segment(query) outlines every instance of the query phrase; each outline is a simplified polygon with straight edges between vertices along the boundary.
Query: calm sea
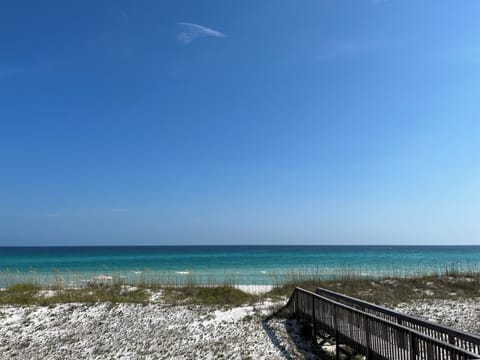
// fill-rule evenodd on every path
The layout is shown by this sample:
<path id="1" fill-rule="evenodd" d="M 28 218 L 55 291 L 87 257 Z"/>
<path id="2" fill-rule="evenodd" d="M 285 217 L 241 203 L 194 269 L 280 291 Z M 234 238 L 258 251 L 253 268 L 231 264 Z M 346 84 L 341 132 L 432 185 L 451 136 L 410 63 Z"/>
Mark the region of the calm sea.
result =
<path id="1" fill-rule="evenodd" d="M 308 276 L 314 274 L 325 277 L 352 272 L 360 276 L 389 274 L 396 275 L 406 275 L 427 272 L 440 272 L 453 267 L 460 270 L 478 270 L 480 263 L 480 246 L 280 246 L 167 246 L 139 247 L 0 247 L 0 287 L 15 281 L 23 281 L 31 279 L 37 281 L 62 281 L 69 284 L 77 285 L 97 274 L 101 274 L 125 278 L 131 281 L 150 281 L 176 283 L 190 282 L 205 283 L 221 283 L 227 281 L 233 281 L 238 284 L 278 284 L 290 279 L 294 276 Z"/>

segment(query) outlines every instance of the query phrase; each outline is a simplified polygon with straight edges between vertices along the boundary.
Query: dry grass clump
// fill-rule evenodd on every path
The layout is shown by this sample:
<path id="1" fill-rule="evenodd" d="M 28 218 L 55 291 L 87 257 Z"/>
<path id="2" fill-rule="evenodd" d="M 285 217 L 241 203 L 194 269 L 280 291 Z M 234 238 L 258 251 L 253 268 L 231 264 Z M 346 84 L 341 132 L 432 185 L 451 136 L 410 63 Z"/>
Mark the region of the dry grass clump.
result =
<path id="1" fill-rule="evenodd" d="M 251 295 L 236 288 L 234 279 L 221 285 L 213 283 L 200 285 L 190 278 L 182 285 L 173 283 L 133 283 L 135 288 L 127 286 L 124 280 L 114 280 L 113 284 L 75 288 L 54 284 L 42 286 L 35 282 L 18 283 L 7 287 L 5 291 L 0 291 L 0 304 L 32 305 L 36 304 L 45 305 L 76 302 L 87 303 L 105 302 L 118 303 L 147 303 L 152 290 L 161 290 L 165 302 L 173 304 L 192 304 L 237 306 L 270 298 L 279 300 L 291 295 L 295 287 L 300 287 L 313 291 L 318 287 L 325 288 L 382 305 L 393 306 L 399 303 L 420 299 L 439 299 L 480 297 L 480 271 L 459 272 L 454 268 L 447 268 L 442 273 L 401 276 L 393 276 L 365 275 L 365 273 L 348 271 L 338 273 L 334 276 L 327 277 L 317 272 L 290 273 L 269 292 L 262 295 Z"/>
<path id="2" fill-rule="evenodd" d="M 165 288 L 165 301 L 176 304 L 180 303 L 208 305 L 220 305 L 239 306 L 248 303 L 252 303 L 259 299 L 259 296 L 248 294 L 230 285 L 214 286 L 190 286 Z"/>
<path id="3" fill-rule="evenodd" d="M 102 286 L 91 289 L 70 289 L 58 290 L 55 295 L 50 297 L 40 296 L 39 301 L 39 305 L 48 305 L 60 303 L 71 303 L 75 302 L 86 303 L 108 302 L 113 303 L 146 303 L 148 300 L 148 295 L 143 288 L 132 291 L 125 291 L 119 286 Z"/>
<path id="4" fill-rule="evenodd" d="M 18 284 L 7 287 L 5 291 L 0 291 L 0 304 L 31 305 L 51 305 L 61 303 L 95 303 L 99 302 L 122 303 L 146 303 L 148 299 L 147 294 L 144 289 L 139 289 L 131 291 L 125 291 L 123 287 L 119 285 L 105 286 L 100 286 L 76 289 L 69 288 L 59 289 L 60 288 L 50 289 L 43 288 L 34 284 L 27 283 L 23 284 Z"/>
<path id="5" fill-rule="evenodd" d="M 365 300 L 376 304 L 392 306 L 402 302 L 406 302 L 419 299 L 439 299 L 480 297 L 480 273 L 472 273 L 450 272 L 445 274 L 425 275 L 416 277 L 389 277 L 385 278 L 365 277 L 356 277 L 339 279 L 317 280 L 313 279 L 291 282 L 273 289 L 268 295 L 273 297 L 288 296 L 292 294 L 294 287 L 300 287 L 312 291 L 320 287 Z"/>
<path id="6" fill-rule="evenodd" d="M 5 291 L 0 292 L 0 304 L 7 304 L 30 305 L 36 303 L 36 295 L 41 288 L 41 287 L 35 284 L 31 283 L 20 283 L 13 285 L 9 286 Z"/>

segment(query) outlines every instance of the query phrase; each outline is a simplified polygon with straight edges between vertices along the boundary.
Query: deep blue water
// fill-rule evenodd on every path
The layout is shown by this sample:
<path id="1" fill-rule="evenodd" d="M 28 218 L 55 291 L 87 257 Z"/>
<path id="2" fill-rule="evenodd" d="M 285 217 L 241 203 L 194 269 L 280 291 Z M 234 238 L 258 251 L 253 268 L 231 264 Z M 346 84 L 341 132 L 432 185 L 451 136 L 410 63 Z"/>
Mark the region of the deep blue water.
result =
<path id="1" fill-rule="evenodd" d="M 252 284 L 266 284 L 279 283 L 294 275 L 308 275 L 314 273 L 327 277 L 338 273 L 351 271 L 361 275 L 373 274 L 378 275 L 384 274 L 405 275 L 422 272 L 437 272 L 453 267 L 462 270 L 478 270 L 480 263 L 480 246 L 282 246 L 157 246 L 155 247 L 0 247 L 0 287 L 11 281 L 23 281 L 27 279 L 46 281 L 60 279 L 72 284 L 89 278 L 95 274 L 102 274 L 125 277 L 132 281 L 146 280 L 176 282 L 192 281 L 199 282 L 221 282 L 231 280 L 237 283 Z"/>

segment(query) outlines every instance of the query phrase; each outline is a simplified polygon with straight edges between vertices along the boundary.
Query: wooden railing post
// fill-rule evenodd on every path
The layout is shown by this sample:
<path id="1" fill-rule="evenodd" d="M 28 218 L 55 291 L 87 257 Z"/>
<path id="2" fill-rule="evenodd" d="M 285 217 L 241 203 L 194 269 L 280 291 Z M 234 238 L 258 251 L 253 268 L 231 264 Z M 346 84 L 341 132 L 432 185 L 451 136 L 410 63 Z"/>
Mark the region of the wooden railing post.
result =
<path id="1" fill-rule="evenodd" d="M 402 332 L 396 332 L 396 336 L 397 344 L 400 348 L 405 349 L 406 347 L 405 342 L 405 334 Z M 398 318 L 397 317 L 397 322 L 401 327 L 403 324 L 403 323 L 402 319 Z"/>
<path id="2" fill-rule="evenodd" d="M 449 343 L 455 345 L 455 337 L 453 335 L 449 334 L 448 337 L 448 339 Z"/>
<path id="3" fill-rule="evenodd" d="M 294 310 L 296 318 L 297 323 L 299 319 L 298 309 L 299 311 L 298 298 L 298 289 L 293 290 L 295 291 L 295 295 L 294 308 L 296 310 Z"/>
<path id="4" fill-rule="evenodd" d="M 429 340 L 427 343 L 427 347 L 426 352 L 427 350 L 426 358 L 429 360 L 433 360 L 434 358 L 434 353 L 432 344 Z"/>
<path id="5" fill-rule="evenodd" d="M 315 301 L 315 297 L 316 296 L 312 295 L 312 340 L 315 344 L 316 342 L 316 326 Z"/>
<path id="6" fill-rule="evenodd" d="M 370 329 L 368 321 L 369 318 L 368 317 L 365 313 L 363 319 L 364 319 L 364 323 L 366 339 L 366 360 L 369 360 L 371 356 L 370 352 Z"/>
<path id="7" fill-rule="evenodd" d="M 339 339 L 338 325 L 337 314 L 337 308 L 336 304 L 333 304 L 333 314 L 334 320 L 335 336 L 335 340 L 336 356 L 336 360 L 340 360 L 340 356 Z"/>
<path id="8" fill-rule="evenodd" d="M 417 351 L 416 340 L 415 336 L 413 332 L 410 332 L 410 360 L 414 360 L 416 359 Z"/>

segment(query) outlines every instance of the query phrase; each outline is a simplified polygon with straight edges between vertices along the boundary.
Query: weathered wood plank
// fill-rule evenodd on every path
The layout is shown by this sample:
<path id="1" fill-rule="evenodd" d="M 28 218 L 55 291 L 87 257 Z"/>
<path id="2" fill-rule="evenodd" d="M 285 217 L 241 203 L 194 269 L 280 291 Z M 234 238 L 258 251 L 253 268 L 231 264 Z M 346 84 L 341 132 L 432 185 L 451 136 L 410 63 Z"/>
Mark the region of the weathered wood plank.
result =
<path id="1" fill-rule="evenodd" d="M 405 326 L 405 317 L 396 318 L 390 309 L 387 318 L 381 316 L 382 312 L 376 309 L 375 314 L 348 305 L 300 288 L 296 288 L 287 305 L 291 312 L 299 319 L 309 322 L 313 329 L 314 340 L 319 330 L 326 332 L 335 337 L 338 359 L 340 350 L 339 344 L 343 343 L 360 353 L 366 355 L 367 359 L 438 360 L 471 359 L 479 359 L 480 355 L 474 353 L 468 349 L 476 349 L 470 340 L 476 336 L 468 334 L 467 339 L 458 337 L 463 333 L 440 332 L 441 325 L 433 329 L 419 323 L 413 323 L 415 329 Z M 459 348 L 456 344 L 465 344 L 466 348 Z M 367 310 L 368 306 L 362 303 L 362 308 Z M 441 334 L 440 338 L 434 337 L 437 333 Z M 452 343 L 452 336 L 455 336 L 455 343 Z M 420 332 L 424 329 L 428 329 L 427 333 Z"/>
<path id="2" fill-rule="evenodd" d="M 444 326 L 408 315 L 399 313 L 387 308 L 380 306 L 358 299 L 341 294 L 327 289 L 317 288 L 315 293 L 341 303 L 357 309 L 361 309 L 378 317 L 391 321 L 425 334 L 433 338 L 435 338 L 444 342 L 448 342 L 476 354 L 480 354 L 480 336 L 478 336 Z"/>

